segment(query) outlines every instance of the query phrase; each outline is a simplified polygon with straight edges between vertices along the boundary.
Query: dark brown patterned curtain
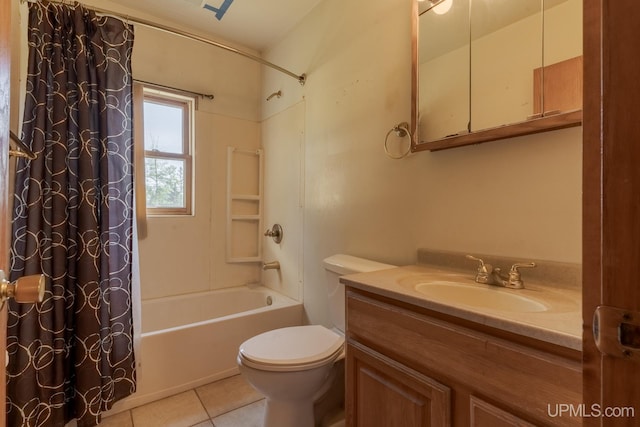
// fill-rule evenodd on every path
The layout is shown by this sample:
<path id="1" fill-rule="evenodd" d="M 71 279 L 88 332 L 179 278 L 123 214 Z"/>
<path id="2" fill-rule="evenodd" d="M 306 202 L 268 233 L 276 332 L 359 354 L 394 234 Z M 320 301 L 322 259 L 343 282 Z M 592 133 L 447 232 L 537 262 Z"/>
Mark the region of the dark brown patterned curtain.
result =
<path id="1" fill-rule="evenodd" d="M 12 278 L 42 272 L 47 278 L 45 300 L 39 304 L 10 304 L 7 343 L 9 362 L 7 374 L 7 426 L 61 426 L 77 417 L 79 426 L 94 426 L 100 421 L 100 415 L 116 401 L 135 392 L 135 373 L 131 298 L 133 195 L 132 162 L 132 112 L 131 55 L 133 44 L 133 29 L 118 19 L 98 16 L 78 4 L 68 5 L 39 2 L 30 4 L 28 29 L 29 57 L 23 136 L 38 157 L 32 161 L 19 161 L 16 179 L 11 268 Z"/>

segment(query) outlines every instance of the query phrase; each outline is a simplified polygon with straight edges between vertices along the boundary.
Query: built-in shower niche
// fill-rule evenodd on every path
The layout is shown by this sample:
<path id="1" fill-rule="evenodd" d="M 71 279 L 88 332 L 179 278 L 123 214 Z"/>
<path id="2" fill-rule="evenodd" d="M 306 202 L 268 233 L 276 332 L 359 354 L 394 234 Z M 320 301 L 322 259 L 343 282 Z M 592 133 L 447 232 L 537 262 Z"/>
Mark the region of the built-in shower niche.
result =
<path id="1" fill-rule="evenodd" d="M 254 262 L 262 262 L 262 246 L 263 180 L 263 153 L 261 149 L 251 150 L 245 150 L 232 147 L 228 147 L 227 166 L 227 231 L 226 260 L 231 263 Z"/>

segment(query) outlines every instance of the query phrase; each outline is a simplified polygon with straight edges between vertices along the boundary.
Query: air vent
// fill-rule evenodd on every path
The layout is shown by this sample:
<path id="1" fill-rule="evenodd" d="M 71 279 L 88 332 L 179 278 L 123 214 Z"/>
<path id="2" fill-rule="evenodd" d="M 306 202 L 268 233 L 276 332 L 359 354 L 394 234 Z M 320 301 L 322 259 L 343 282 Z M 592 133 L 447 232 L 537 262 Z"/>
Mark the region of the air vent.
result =
<path id="1" fill-rule="evenodd" d="M 227 11 L 230 6 L 233 2 L 233 0 L 217 0 L 218 2 L 221 1 L 221 4 L 218 5 L 210 4 L 216 2 L 215 0 L 203 0 L 201 6 L 201 7 L 205 9 L 213 12 L 218 20 L 221 20 Z"/>

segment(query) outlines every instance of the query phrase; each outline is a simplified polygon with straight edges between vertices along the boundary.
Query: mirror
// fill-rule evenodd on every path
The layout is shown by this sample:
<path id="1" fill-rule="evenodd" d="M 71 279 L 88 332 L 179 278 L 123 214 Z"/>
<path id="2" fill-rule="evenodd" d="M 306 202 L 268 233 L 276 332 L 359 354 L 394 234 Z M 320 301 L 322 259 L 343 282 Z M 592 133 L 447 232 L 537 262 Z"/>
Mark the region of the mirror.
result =
<path id="1" fill-rule="evenodd" d="M 541 67 L 543 63 L 543 37 L 542 0 L 497 1 L 493 0 L 472 0 L 470 20 L 472 42 L 471 55 L 471 132 L 526 120 L 533 114 L 533 70 Z"/>
<path id="2" fill-rule="evenodd" d="M 469 16 L 470 10 L 470 0 L 459 0 L 451 3 L 451 8 L 445 13 L 438 13 L 442 10 L 432 8 L 429 1 L 419 2 L 418 53 L 418 68 L 419 108 L 418 137 L 420 141 L 429 141 L 468 132 L 470 119 L 470 61 L 471 57 Z"/>
<path id="3" fill-rule="evenodd" d="M 414 53 L 414 76 L 415 110 L 413 128 L 415 139 L 413 151 L 442 149 L 574 126 L 581 125 L 582 90 L 582 0 L 456 0 L 414 1 Z"/>
<path id="4" fill-rule="evenodd" d="M 582 101 L 583 79 L 582 73 L 583 63 L 582 59 L 583 39 L 582 28 L 583 0 L 545 0 L 544 27 L 544 70 L 535 70 L 534 88 L 541 92 L 540 101 L 543 107 L 535 109 L 534 113 L 552 114 L 558 112 L 577 110 L 582 110 Z"/>

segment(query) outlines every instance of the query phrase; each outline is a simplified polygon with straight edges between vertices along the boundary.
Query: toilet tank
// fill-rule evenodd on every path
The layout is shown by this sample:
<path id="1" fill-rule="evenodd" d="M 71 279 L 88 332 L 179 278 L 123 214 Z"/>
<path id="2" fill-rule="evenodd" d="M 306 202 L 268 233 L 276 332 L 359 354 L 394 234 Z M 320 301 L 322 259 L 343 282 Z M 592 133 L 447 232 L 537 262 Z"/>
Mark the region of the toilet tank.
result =
<path id="1" fill-rule="evenodd" d="M 345 294 L 344 285 L 338 281 L 341 276 L 356 273 L 361 273 L 387 269 L 396 267 L 396 266 L 343 254 L 336 254 L 324 259 L 323 264 L 325 271 L 325 281 L 327 286 L 330 316 L 333 325 L 344 333 L 345 327 Z"/>

